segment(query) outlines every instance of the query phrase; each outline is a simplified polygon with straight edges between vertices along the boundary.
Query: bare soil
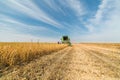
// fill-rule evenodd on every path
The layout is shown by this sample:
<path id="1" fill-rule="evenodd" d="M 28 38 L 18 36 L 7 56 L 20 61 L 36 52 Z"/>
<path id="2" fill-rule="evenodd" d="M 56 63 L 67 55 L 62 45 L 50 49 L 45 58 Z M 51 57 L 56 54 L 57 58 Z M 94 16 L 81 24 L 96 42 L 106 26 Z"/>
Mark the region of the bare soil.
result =
<path id="1" fill-rule="evenodd" d="M 0 80 L 120 80 L 120 50 L 112 50 L 111 48 L 96 46 L 92 46 L 84 44 L 76 44 L 71 47 L 68 47 L 64 49 L 57 52 L 52 53 L 48 55 L 45 55 L 35 60 L 30 62 L 31 63 L 26 63 L 22 65 L 15 66 L 1 70 L 0 71 Z"/>

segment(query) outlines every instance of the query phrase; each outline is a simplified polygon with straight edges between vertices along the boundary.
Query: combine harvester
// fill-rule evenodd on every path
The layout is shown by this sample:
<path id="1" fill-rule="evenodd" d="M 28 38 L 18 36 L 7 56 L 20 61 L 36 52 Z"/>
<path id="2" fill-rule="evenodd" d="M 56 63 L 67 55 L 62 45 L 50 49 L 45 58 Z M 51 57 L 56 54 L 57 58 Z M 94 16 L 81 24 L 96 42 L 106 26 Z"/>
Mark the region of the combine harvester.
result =
<path id="1" fill-rule="evenodd" d="M 61 39 L 62 44 L 69 44 L 67 45 L 71 46 L 70 38 L 67 36 L 63 36 Z"/>

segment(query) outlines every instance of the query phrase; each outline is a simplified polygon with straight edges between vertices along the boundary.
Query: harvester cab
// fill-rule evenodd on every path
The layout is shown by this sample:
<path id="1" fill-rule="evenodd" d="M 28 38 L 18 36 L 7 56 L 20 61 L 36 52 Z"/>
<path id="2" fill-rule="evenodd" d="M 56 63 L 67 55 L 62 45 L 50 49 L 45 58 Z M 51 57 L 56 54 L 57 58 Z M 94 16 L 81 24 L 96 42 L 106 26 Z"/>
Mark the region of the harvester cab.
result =
<path id="1" fill-rule="evenodd" d="M 67 45 L 71 46 L 70 38 L 67 36 L 62 36 L 61 41 L 63 44 L 69 44 Z"/>

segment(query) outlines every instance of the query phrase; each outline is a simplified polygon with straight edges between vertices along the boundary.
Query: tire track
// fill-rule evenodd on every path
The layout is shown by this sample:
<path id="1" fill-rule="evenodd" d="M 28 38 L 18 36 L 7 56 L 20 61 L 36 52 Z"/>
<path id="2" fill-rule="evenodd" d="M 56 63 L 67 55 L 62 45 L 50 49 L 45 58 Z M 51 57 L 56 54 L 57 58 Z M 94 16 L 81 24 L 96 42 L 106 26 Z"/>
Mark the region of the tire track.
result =
<path id="1" fill-rule="evenodd" d="M 0 80 L 120 80 L 120 70 L 119 65 L 118 67 L 116 63 L 111 63 L 111 60 L 109 56 L 104 53 L 104 49 L 103 51 L 97 50 L 98 49 L 85 45 L 81 44 L 77 44 L 71 47 L 68 47 L 64 49 L 57 52 L 55 52 L 51 54 L 40 57 L 40 58 L 33 61 L 29 63 L 19 67 L 14 68 L 14 69 L 6 74 L 0 78 Z M 107 52 L 106 49 L 105 52 Z M 114 60 L 113 62 L 115 62 Z"/>
<path id="2" fill-rule="evenodd" d="M 45 70 L 44 74 L 41 79 L 44 80 L 49 80 L 49 77 L 52 77 L 56 75 L 51 75 L 53 71 L 54 72 L 55 72 L 55 68 L 59 65 L 60 65 L 60 63 L 65 56 L 71 52 L 72 48 L 69 48 L 67 51 L 63 52 L 61 56 L 58 56 L 54 63 L 51 63 L 53 64 L 49 66 L 51 67 L 47 67 Z M 57 76 L 57 78 L 58 78 L 58 77 Z M 53 77 L 53 79 L 54 79 L 54 78 Z M 51 80 L 52 80 L 52 79 L 51 78 Z"/>
<path id="3" fill-rule="evenodd" d="M 113 64 L 111 65 L 116 65 L 120 70 L 120 54 L 118 54 L 114 52 L 115 53 L 111 52 L 101 49 L 97 49 L 93 47 L 90 47 L 91 52 L 96 53 L 100 56 L 102 56 L 105 60 L 103 61 L 106 61 L 106 59 L 111 63 Z"/>
<path id="4" fill-rule="evenodd" d="M 87 53 L 90 53 L 98 58 L 107 64 L 108 64 L 114 67 L 114 68 L 116 68 L 120 70 L 120 66 L 118 66 L 117 64 L 114 63 L 114 61 L 111 60 L 108 55 L 106 55 L 102 52 L 100 50 L 99 52 L 96 49 L 89 48 L 84 46 L 84 50 L 87 51 Z M 86 50 L 86 49 L 88 49 Z M 87 50 L 88 50 L 88 51 Z M 119 61 L 119 60 L 118 61 Z"/>
<path id="5" fill-rule="evenodd" d="M 35 80 L 33 79 L 41 80 L 46 73 L 46 69 L 49 70 L 51 69 L 51 65 L 53 65 L 57 60 L 57 62 L 63 58 L 61 57 L 64 57 L 67 53 L 65 52 L 67 52 L 72 48 L 68 47 L 64 49 L 59 51 L 60 52 L 51 53 L 53 54 L 43 56 L 38 59 L 37 59 L 34 61 L 33 61 L 30 63 L 26 65 L 14 68 L 14 70 L 10 71 L 8 71 L 8 73 L 1 77 L 0 80 L 21 80 L 19 79 L 23 80 L 21 79 L 30 80 Z"/>
<path id="6" fill-rule="evenodd" d="M 105 55 L 103 55 L 103 53 L 100 53 L 100 52 L 96 52 L 96 50 L 91 50 L 92 49 L 85 46 L 82 46 L 83 48 L 82 48 L 87 54 L 89 54 L 90 56 L 93 56 L 96 57 L 94 59 L 98 60 L 98 62 L 100 62 L 104 69 L 105 68 L 105 70 L 108 70 L 108 72 L 111 71 L 111 74 L 109 74 L 110 77 L 116 77 L 116 78 L 120 78 L 120 66 L 117 66 L 117 64 L 116 63 L 112 63 L 111 59 L 110 60 L 108 56 Z M 108 74 L 107 75 L 108 75 Z"/>

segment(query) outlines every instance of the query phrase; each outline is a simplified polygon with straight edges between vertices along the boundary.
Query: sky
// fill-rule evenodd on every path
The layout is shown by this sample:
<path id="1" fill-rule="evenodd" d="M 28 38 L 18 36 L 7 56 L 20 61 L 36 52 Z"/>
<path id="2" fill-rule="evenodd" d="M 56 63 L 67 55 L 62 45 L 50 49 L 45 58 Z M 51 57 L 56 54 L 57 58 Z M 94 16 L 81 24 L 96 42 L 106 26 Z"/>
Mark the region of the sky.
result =
<path id="1" fill-rule="evenodd" d="M 0 0 L 0 42 L 12 42 L 14 41 L 19 42 L 30 41 L 51 42 L 55 42 L 60 41 L 60 38 L 64 35 L 68 35 L 70 38 L 72 42 L 120 42 L 120 0 Z"/>

